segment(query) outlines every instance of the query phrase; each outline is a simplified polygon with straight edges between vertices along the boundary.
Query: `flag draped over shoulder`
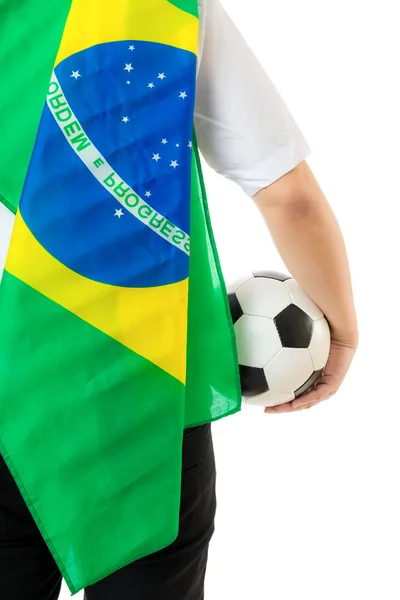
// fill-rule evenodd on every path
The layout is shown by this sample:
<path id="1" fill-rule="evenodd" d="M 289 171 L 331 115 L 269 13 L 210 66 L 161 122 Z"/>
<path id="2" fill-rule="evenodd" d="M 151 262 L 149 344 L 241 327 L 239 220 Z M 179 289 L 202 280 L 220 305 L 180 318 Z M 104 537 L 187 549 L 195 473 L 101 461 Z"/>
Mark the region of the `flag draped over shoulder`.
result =
<path id="1" fill-rule="evenodd" d="M 0 55 L 2 135 L 0 142 L 0 200 L 17 215 L 0 288 L 0 450 L 70 589 L 74 593 L 132 561 L 171 544 L 178 534 L 183 429 L 232 414 L 240 409 L 240 390 L 233 330 L 210 223 L 194 127 L 198 25 L 198 0 L 61 0 L 53 4 L 40 0 L 0 0 Z"/>

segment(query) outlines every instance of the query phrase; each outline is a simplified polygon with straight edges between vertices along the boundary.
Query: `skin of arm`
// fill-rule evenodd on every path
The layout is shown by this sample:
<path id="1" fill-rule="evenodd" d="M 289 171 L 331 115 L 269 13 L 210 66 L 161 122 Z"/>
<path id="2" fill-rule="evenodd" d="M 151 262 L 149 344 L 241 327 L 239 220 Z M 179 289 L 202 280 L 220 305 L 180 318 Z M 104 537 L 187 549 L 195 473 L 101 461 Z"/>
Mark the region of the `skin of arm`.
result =
<path id="1" fill-rule="evenodd" d="M 280 406 L 264 409 L 269 413 L 289 412 L 313 406 L 335 394 L 340 386 L 349 368 L 358 345 L 358 326 L 353 296 L 350 271 L 345 244 L 338 222 L 324 194 L 305 159 L 284 176 L 255 194 L 253 198 L 264 219 L 276 247 L 286 267 L 302 288 L 324 313 L 331 330 L 331 352 L 323 376 L 311 391 L 294 401 Z"/>

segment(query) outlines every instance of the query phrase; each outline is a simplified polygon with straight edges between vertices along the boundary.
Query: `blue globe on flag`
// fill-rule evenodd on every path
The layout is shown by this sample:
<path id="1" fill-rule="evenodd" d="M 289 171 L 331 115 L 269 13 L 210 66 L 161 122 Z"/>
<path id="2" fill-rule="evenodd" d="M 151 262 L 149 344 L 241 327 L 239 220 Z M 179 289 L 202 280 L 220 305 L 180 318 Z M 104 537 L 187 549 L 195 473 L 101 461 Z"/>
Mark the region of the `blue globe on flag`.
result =
<path id="1" fill-rule="evenodd" d="M 50 85 L 47 103 L 42 116 L 41 129 L 33 154 L 31 170 L 20 206 L 22 216 L 33 234 L 45 249 L 59 261 L 74 271 L 94 281 L 126 287 L 152 287 L 174 283 L 187 279 L 189 267 L 190 201 L 190 163 L 192 159 L 192 121 L 195 93 L 195 55 L 178 48 L 147 41 L 119 42 L 96 45 L 69 57 L 55 68 Z"/>

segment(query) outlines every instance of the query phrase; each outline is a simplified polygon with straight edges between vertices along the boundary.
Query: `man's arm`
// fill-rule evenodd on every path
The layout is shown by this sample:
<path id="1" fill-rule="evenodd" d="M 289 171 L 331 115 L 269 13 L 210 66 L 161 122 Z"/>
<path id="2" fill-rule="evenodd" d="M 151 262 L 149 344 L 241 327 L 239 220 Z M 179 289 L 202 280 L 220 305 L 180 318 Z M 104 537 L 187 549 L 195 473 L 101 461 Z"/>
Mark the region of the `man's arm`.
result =
<path id="1" fill-rule="evenodd" d="M 357 344 L 358 335 L 346 252 L 338 224 L 305 159 L 311 153 L 311 149 L 274 84 L 218 0 L 207 0 L 204 44 L 198 78 L 196 98 L 195 127 L 200 149 L 207 163 L 217 172 L 238 184 L 248 196 L 253 198 L 261 210 L 274 241 L 288 269 L 305 291 L 323 310 L 331 326 L 332 340 L 329 361 L 315 390 L 288 404 L 266 409 L 266 412 L 287 412 L 310 406 L 334 394 L 341 384 L 351 363 Z M 226 67 L 234 63 L 235 69 Z"/>
<path id="2" fill-rule="evenodd" d="M 351 283 L 350 271 L 344 242 L 340 228 L 327 200 L 306 161 L 302 161 L 295 168 L 273 183 L 257 192 L 253 197 L 263 216 L 277 249 L 289 271 L 305 291 L 323 311 L 330 325 L 332 341 L 331 354 L 324 376 L 315 390 L 291 403 L 267 410 L 267 412 L 284 412 L 298 408 L 310 406 L 333 395 L 337 390 L 347 372 L 358 344 L 358 328 Z"/>

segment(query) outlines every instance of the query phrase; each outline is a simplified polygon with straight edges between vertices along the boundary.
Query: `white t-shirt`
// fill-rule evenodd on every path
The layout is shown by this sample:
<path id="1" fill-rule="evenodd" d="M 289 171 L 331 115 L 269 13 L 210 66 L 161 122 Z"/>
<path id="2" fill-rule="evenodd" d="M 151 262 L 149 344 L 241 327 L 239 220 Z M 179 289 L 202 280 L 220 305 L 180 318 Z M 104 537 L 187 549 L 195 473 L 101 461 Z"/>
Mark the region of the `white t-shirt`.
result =
<path id="1" fill-rule="evenodd" d="M 271 80 L 218 0 L 199 0 L 200 31 L 197 70 L 197 87 L 195 111 L 195 127 L 200 151 L 208 164 L 217 172 L 235 182 L 250 196 L 278 179 L 291 170 L 311 153 L 309 146 Z M 2 272 L 9 243 L 14 215 L 0 203 L 0 278 Z"/>
<path id="2" fill-rule="evenodd" d="M 208 164 L 217 172 L 235 182 L 250 196 L 278 179 L 291 170 L 311 153 L 311 149 L 271 80 L 218 0 L 199 0 L 200 30 L 198 70 L 195 115 L 195 127 L 200 151 Z"/>

